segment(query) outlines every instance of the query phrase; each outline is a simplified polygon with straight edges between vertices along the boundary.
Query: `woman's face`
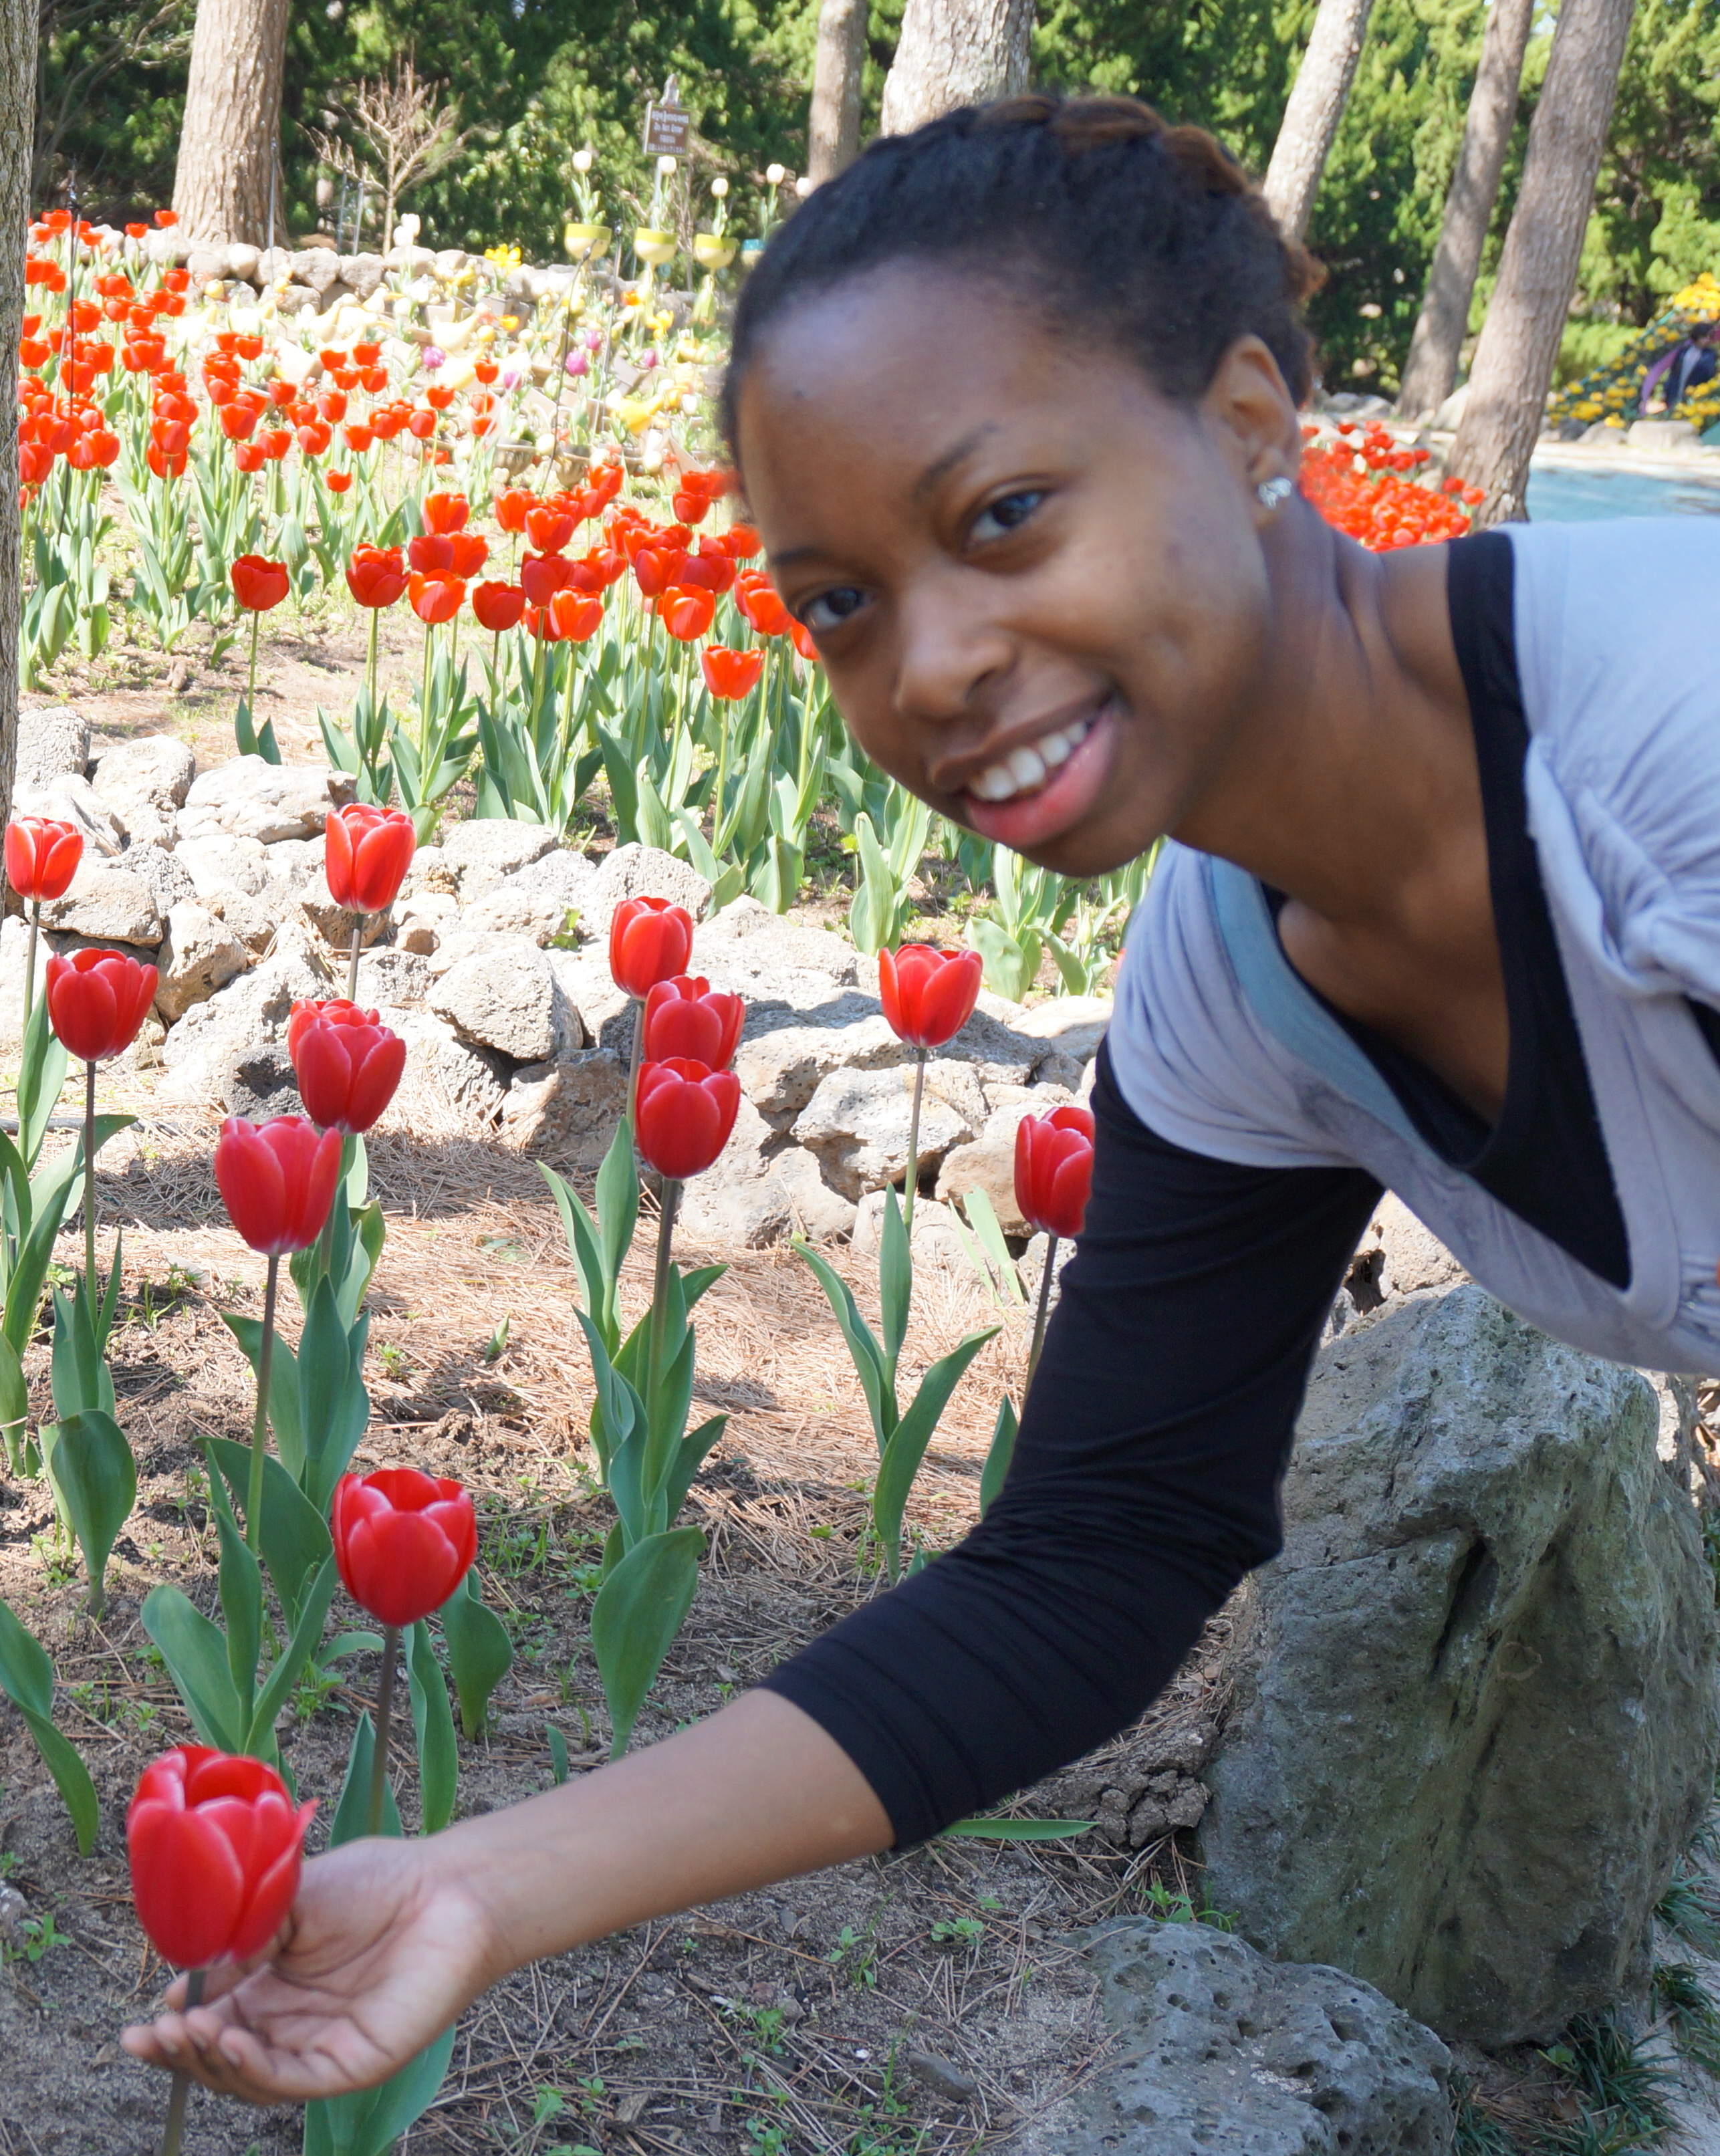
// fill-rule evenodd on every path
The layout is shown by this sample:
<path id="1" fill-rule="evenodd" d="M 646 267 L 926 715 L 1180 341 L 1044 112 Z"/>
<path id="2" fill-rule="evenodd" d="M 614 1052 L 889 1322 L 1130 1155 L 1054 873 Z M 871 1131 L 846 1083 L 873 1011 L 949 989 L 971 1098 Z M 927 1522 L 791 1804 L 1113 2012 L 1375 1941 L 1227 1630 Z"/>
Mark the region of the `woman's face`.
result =
<path id="1" fill-rule="evenodd" d="M 1054 336 L 1022 298 L 986 278 L 892 265 L 796 306 L 768 329 L 741 388 L 737 444 L 747 496 L 784 602 L 817 639 L 838 704 L 863 747 L 882 767 L 944 814 L 1067 875 L 1091 875 L 1122 865 L 1204 807 L 1223 779 L 1262 675 L 1271 605 L 1255 486 L 1294 467 L 1298 444 L 1295 410 L 1266 348 L 1250 337 L 1231 349 L 1206 397 L 1192 407 L 1164 398 L 1125 357 Z"/>

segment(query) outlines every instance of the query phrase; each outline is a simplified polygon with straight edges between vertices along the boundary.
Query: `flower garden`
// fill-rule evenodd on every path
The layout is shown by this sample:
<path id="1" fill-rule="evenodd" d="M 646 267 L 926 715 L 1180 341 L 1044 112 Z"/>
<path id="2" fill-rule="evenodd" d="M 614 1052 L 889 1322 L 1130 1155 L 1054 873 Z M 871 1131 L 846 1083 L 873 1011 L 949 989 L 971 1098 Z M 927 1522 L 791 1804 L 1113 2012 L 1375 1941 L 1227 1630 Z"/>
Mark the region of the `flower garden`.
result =
<path id="1" fill-rule="evenodd" d="M 110 2041 L 166 1976 L 255 1949 L 290 1899 L 301 1844 L 439 1825 L 590 1766 L 715 1705 L 812 1630 L 958 1536 L 1002 1478 L 1065 1241 L 1079 1231 L 1091 1155 L 1080 1057 L 1014 1110 L 1004 1193 L 927 1187 L 932 1118 L 950 1116 L 965 1029 L 1103 992 L 1149 865 L 1085 886 L 1026 866 L 915 803 L 846 738 L 808 637 L 774 593 L 708 418 L 733 242 L 716 197 L 691 290 L 673 289 L 674 234 L 641 228 L 623 279 L 593 191 L 557 276 L 403 247 L 370 295 L 300 312 L 174 259 L 169 220 L 115 234 L 54 213 L 33 228 L 18 415 L 25 565 L 22 663 L 30 691 L 74 703 L 115 679 L 161 686 L 189 654 L 219 686 L 229 754 L 285 767 L 269 677 L 281 636 L 352 651 L 316 733 L 334 792 L 321 843 L 327 992 L 295 997 L 282 1031 L 300 1113 L 162 1111 L 146 1047 L 167 976 L 122 937 L 55 929 L 94 840 L 75 816 L 20 814 L 6 834 L 8 882 L 27 916 L 11 1135 L 0 1134 L 0 1935 L 32 2102 L 100 2124 L 90 2146 L 382 2154 L 389 2147 L 825 2148 L 872 2156 L 974 2147 L 1060 2102 L 1081 2074 L 1087 1988 L 1052 1936 L 1112 1907 L 1189 1906 L 1169 1825 L 1101 1840 L 1068 1808 L 970 1823 L 931 1849 L 568 1956 L 370 2096 L 253 2123 L 129 2068 Z M 435 1132 L 401 1108 L 408 1050 L 360 969 L 408 943 L 402 893 L 452 832 L 473 823 L 523 828 L 552 856 L 635 857 L 691 878 L 703 906 L 638 891 L 593 920 L 562 905 L 542 942 L 593 947 L 624 1015 L 625 1069 L 600 1147 L 531 1162 L 494 1132 Z M 854 1237 L 729 1247 L 680 1214 L 759 1115 L 735 1067 L 754 1010 L 706 972 L 709 931 L 742 906 L 836 945 L 882 1022 L 905 1143 L 848 1205 Z M 1334 417 L 1309 426 L 1304 489 L 1332 522 L 1382 549 L 1460 533 L 1474 497 L 1386 427 Z M 1199 1666 L 1154 1715 L 1182 1727 L 1201 1687 Z"/>

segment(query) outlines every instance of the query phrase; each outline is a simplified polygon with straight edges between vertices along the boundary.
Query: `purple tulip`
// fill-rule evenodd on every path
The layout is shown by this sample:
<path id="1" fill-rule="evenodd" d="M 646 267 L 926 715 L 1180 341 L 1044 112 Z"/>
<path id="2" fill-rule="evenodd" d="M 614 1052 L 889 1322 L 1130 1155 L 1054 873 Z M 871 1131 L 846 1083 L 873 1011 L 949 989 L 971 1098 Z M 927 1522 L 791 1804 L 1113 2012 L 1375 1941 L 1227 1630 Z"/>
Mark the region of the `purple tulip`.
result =
<path id="1" fill-rule="evenodd" d="M 577 377 L 584 376 L 589 372 L 590 363 L 588 356 L 582 351 L 574 351 L 568 354 L 565 362 L 565 371 L 568 376 Z"/>
<path id="2" fill-rule="evenodd" d="M 421 366 L 427 370 L 437 370 L 446 363 L 446 354 L 440 347 L 433 345 L 425 346 L 420 355 Z"/>

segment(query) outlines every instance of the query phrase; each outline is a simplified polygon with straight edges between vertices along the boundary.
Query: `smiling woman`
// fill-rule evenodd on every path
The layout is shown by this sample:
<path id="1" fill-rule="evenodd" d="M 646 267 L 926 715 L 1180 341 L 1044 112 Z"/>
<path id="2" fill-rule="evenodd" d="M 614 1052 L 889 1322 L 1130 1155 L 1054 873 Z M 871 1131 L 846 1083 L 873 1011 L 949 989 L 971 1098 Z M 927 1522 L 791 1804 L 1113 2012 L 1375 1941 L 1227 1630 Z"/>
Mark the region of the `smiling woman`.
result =
<path id="1" fill-rule="evenodd" d="M 711 1721 L 525 1804 L 418 1842 L 356 1842 L 311 1863 L 274 1962 L 127 2039 L 136 2052 L 260 2101 L 334 2093 L 392 2072 L 503 1970 L 624 1924 L 932 1833 L 1101 1743 L 1142 1711 L 1230 1589 L 1278 1548 L 1277 1487 L 1320 1328 L 1361 1228 L 1389 1184 L 1493 1291 L 1552 1333 L 1657 1368 L 1720 1371 L 1720 703 L 1702 629 L 1720 575 L 1720 525 L 1548 526 L 1371 556 L 1329 527 L 1295 489 L 1307 352 L 1295 312 L 1311 273 L 1218 146 L 1128 101 L 1029 98 L 957 115 L 872 148 L 786 226 L 742 296 L 727 409 L 738 461 L 782 599 L 816 639 L 846 721 L 875 760 L 936 809 L 1065 874 L 1105 872 L 1169 839 L 1130 939 L 1096 1090 L 1092 1192 L 1004 1487 L 965 1542 L 838 1626 Z"/>

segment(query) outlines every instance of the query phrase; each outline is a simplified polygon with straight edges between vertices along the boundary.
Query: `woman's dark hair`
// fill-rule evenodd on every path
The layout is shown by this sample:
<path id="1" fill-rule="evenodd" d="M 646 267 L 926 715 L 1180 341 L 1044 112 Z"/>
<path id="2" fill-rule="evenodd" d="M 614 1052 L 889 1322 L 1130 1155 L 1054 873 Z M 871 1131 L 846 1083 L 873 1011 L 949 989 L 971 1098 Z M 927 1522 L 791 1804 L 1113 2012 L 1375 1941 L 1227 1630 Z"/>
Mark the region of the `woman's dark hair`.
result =
<path id="1" fill-rule="evenodd" d="M 877 140 L 842 175 L 819 187 L 770 244 L 741 293 L 723 399 L 723 428 L 732 444 L 739 385 L 767 328 L 800 301 L 886 264 L 915 259 L 970 267 L 1024 289 L 1045 311 L 1078 335 L 1101 341 L 1132 357 L 1163 393 L 1189 401 L 1204 393 L 1226 348 L 1250 331 L 1266 343 L 1298 403 L 1311 388 L 1311 344 L 1298 305 L 1320 282 L 1320 269 L 1298 244 L 1286 239 L 1244 169 L 1209 133 L 1168 125 L 1148 105 L 1127 97 L 1058 97 L 1035 93 L 952 111 L 911 134 Z"/>

